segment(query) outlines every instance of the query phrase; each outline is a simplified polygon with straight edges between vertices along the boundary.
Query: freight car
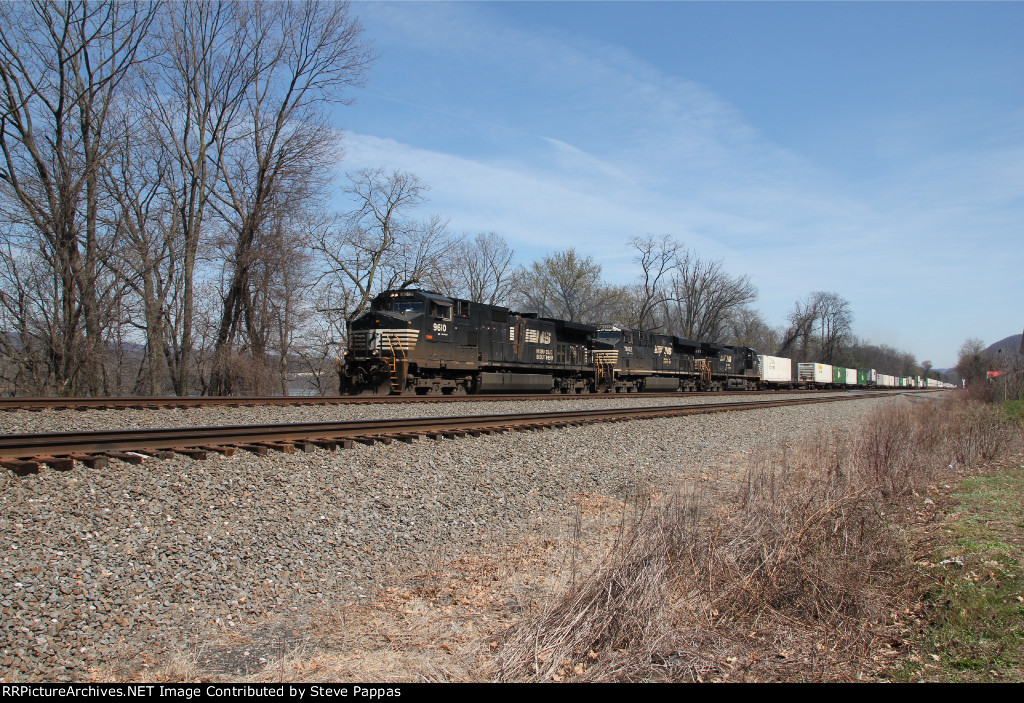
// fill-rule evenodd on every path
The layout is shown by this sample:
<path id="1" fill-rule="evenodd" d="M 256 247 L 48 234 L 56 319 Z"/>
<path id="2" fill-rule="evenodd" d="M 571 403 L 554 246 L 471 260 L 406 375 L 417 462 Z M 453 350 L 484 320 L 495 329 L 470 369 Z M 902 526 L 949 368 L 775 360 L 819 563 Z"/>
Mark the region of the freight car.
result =
<path id="1" fill-rule="evenodd" d="M 419 290 L 395 290 L 382 293 L 373 300 L 370 310 L 350 323 L 349 345 L 338 368 L 341 394 L 467 394 L 485 392 L 544 392 L 563 393 L 743 389 L 759 387 L 760 367 L 756 352 L 750 348 L 726 346 L 630 329 L 619 325 L 594 326 L 514 312 L 505 307 L 480 304 Z"/>

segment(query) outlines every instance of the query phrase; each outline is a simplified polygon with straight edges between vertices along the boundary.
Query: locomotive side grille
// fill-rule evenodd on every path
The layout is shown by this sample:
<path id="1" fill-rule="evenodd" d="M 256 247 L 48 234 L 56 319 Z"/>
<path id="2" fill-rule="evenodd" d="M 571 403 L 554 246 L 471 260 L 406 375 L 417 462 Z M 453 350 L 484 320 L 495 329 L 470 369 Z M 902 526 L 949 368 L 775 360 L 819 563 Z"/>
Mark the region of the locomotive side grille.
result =
<path id="1" fill-rule="evenodd" d="M 379 348 L 382 353 L 390 353 L 392 349 L 409 353 L 415 348 L 418 339 L 419 331 L 414 329 L 382 329 L 377 331 L 379 338 Z"/>
<path id="2" fill-rule="evenodd" d="M 613 365 L 618 363 L 618 350 L 594 350 L 593 353 L 595 363 L 600 363 L 606 365 Z"/>

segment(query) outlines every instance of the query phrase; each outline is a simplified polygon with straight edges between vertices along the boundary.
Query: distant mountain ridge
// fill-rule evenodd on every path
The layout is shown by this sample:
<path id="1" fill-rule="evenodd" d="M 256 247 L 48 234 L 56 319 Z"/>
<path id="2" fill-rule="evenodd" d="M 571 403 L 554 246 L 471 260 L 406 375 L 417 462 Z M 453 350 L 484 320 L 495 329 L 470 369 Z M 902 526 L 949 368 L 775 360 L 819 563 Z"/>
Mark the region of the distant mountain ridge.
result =
<path id="1" fill-rule="evenodd" d="M 1015 334 L 994 343 L 985 349 L 985 353 L 991 355 L 995 355 L 999 353 L 1008 354 L 1006 353 L 1017 354 L 1021 354 L 1022 334 Z"/>

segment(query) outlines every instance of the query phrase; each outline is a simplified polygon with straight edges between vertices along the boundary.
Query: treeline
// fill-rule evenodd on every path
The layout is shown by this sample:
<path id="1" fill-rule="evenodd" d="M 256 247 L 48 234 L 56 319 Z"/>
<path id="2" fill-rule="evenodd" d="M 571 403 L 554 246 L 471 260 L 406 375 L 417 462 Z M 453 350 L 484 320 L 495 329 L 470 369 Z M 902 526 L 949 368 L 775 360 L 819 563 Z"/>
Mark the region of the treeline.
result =
<path id="1" fill-rule="evenodd" d="M 635 237 L 628 241 L 638 275 L 630 285 L 609 285 L 594 259 L 570 248 L 522 265 L 500 234 L 454 235 L 442 217 L 421 215 L 429 187 L 412 174 L 380 168 L 349 172 L 341 188 L 351 208 L 341 213 L 329 206 L 343 143 L 331 116 L 363 82 L 374 55 L 347 3 L 305 2 L 0 3 L 0 24 L 18 30 L 0 33 L 0 391 L 7 395 L 103 395 L 335 393 L 334 360 L 346 342 L 347 322 L 365 311 L 376 294 L 389 288 L 416 287 L 581 322 L 609 321 L 694 339 L 741 344 L 793 358 L 909 372 L 912 356 L 854 341 L 849 303 L 834 293 L 817 292 L 796 303 L 785 329 L 772 329 L 752 306 L 758 295 L 748 276 L 729 274 L 721 261 L 704 259 L 670 236 Z"/>
<path id="2" fill-rule="evenodd" d="M 349 89 L 360 85 L 373 56 L 347 3 L 286 2 L 50 2 L 0 3 L 0 126 L 0 370 L 4 392 L 25 394 L 220 393 L 267 390 L 268 377 L 284 378 L 302 315 L 303 270 L 308 266 L 309 238 L 325 226 L 321 208 L 340 153 L 340 134 L 329 122 L 330 107 L 347 101 Z M 268 375 L 270 358 L 280 367 Z"/>

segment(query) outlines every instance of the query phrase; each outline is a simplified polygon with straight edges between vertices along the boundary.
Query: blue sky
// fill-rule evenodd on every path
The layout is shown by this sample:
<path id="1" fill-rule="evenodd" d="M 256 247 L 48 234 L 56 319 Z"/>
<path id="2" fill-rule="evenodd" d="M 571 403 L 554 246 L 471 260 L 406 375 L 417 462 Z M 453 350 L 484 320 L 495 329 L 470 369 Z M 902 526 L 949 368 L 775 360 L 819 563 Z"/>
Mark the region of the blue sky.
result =
<path id="1" fill-rule="evenodd" d="M 352 4 L 379 56 L 354 104 L 338 111 L 347 149 L 342 171 L 381 166 L 412 172 L 432 187 L 422 215 L 443 214 L 455 233 L 499 232 L 525 262 L 571 245 L 600 261 L 608 281 L 626 284 L 638 273 L 625 243 L 633 235 L 671 234 L 707 258 L 723 259 L 729 272 L 749 274 L 761 293 L 756 306 L 772 325 L 782 325 L 795 300 L 815 290 L 836 291 L 852 302 L 858 336 L 907 350 L 939 367 L 953 366 L 959 346 L 969 336 L 993 342 L 1024 328 L 1024 3 L 358 2 Z"/>

